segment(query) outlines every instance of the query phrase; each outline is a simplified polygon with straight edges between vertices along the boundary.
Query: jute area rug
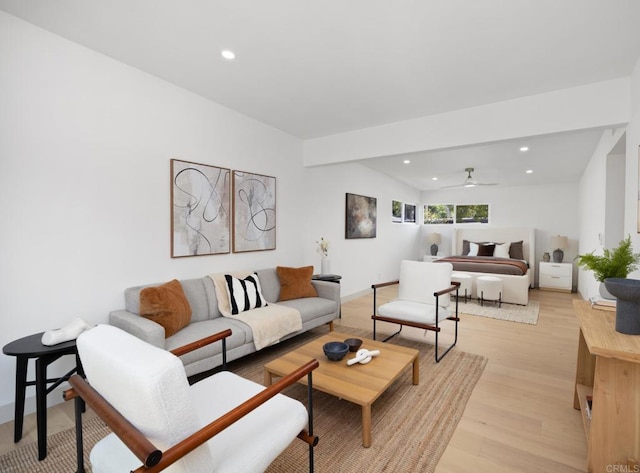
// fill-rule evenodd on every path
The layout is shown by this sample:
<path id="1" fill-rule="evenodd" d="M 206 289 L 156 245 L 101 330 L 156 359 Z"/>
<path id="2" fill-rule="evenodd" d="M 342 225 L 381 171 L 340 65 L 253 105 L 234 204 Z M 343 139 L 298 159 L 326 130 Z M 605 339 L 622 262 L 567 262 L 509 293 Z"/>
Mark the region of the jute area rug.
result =
<path id="1" fill-rule="evenodd" d="M 318 391 L 314 391 L 314 433 L 321 438 L 315 450 L 315 472 L 328 472 L 360 473 L 365 472 L 433 472 L 464 411 L 467 402 L 488 361 L 483 357 L 463 352 L 455 348 L 439 363 L 435 363 L 432 345 L 396 337 L 391 342 L 420 350 L 420 385 L 412 385 L 410 369 L 375 402 L 372 409 L 372 447 L 362 448 L 361 410 L 358 406 Z M 8 473 L 27 472 L 66 473 L 76 471 L 75 432 L 73 428 L 48 437 L 48 457 L 42 462 L 37 462 L 37 451 L 35 443 L 0 456 L 0 471 Z M 320 327 L 293 339 L 231 363 L 229 370 L 261 384 L 263 376 L 262 366 L 272 359 L 327 332 L 326 327 Z M 274 462 L 267 471 L 271 473 L 308 471 L 308 445 L 296 439 Z M 86 422 L 84 432 L 87 463 L 87 471 L 91 471 L 88 459 L 88 450 L 109 431 L 98 418 Z M 284 393 L 306 403 L 306 388 L 295 384 Z M 364 331 L 340 327 L 338 331 L 370 339 L 372 335 Z"/>
<path id="2" fill-rule="evenodd" d="M 537 324 L 539 313 L 539 301 L 529 301 L 528 306 L 502 303 L 500 309 L 494 302 L 485 302 L 484 306 L 481 306 L 479 301 L 475 300 L 471 300 L 464 303 L 461 298 L 459 305 L 459 313 L 521 323 L 534 325 Z"/>

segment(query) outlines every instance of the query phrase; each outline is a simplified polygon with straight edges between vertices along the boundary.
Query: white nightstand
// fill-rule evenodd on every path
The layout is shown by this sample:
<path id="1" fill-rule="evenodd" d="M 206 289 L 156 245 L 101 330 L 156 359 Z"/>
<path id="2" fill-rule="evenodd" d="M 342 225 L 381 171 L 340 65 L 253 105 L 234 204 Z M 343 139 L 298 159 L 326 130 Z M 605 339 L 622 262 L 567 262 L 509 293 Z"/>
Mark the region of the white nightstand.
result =
<path id="1" fill-rule="evenodd" d="M 433 262 L 439 259 L 444 257 L 445 256 L 441 256 L 435 255 L 437 256 L 428 255 L 424 255 L 423 258 L 423 262 Z"/>
<path id="2" fill-rule="evenodd" d="M 566 292 L 572 292 L 572 283 L 573 263 L 568 263 L 539 262 L 539 289 L 544 290 Z"/>

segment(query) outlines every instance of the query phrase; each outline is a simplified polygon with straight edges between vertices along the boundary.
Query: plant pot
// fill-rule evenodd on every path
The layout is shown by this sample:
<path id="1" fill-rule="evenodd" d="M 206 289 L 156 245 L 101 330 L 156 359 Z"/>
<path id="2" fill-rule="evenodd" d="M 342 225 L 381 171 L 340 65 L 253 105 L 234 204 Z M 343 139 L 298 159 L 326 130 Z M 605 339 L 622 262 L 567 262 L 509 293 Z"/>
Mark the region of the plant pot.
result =
<path id="1" fill-rule="evenodd" d="M 615 300 L 616 298 L 615 296 L 608 291 L 606 286 L 604 282 L 600 282 L 599 289 L 599 293 L 602 298 L 611 300 Z"/>
<path id="2" fill-rule="evenodd" d="M 608 291 L 617 298 L 616 311 L 615 330 L 621 333 L 633 335 L 640 335 L 640 280 L 624 278 L 606 278 L 604 283 Z"/>

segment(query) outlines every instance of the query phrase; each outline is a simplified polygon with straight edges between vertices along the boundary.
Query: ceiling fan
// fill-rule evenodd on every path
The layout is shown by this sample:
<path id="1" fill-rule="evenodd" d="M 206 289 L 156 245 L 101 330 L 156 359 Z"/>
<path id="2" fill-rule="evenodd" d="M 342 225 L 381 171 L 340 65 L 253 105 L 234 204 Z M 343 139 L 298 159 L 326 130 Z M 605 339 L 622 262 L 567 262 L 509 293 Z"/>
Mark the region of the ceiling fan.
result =
<path id="1" fill-rule="evenodd" d="M 452 188 L 468 188 L 480 186 L 490 186 L 499 185 L 496 183 L 482 183 L 478 181 L 472 177 L 472 173 L 475 169 L 472 167 L 468 167 L 464 169 L 467 174 L 467 176 L 462 184 L 441 187 L 441 189 Z"/>

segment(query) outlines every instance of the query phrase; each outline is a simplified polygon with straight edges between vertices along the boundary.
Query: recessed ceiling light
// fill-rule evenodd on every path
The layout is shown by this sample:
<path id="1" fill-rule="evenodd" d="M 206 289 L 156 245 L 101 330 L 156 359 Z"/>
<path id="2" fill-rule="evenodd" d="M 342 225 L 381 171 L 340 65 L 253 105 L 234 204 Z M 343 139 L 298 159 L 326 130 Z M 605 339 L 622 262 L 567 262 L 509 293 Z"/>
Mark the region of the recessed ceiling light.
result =
<path id="1" fill-rule="evenodd" d="M 528 174 L 532 174 L 533 172 L 533 170 L 529 169 L 530 170 L 526 170 L 527 175 Z"/>
<path id="2" fill-rule="evenodd" d="M 223 50 L 221 53 L 222 57 L 228 60 L 232 60 L 236 57 L 234 52 L 229 50 Z"/>
<path id="3" fill-rule="evenodd" d="M 438 179 L 438 177 L 432 177 L 433 182 L 434 181 L 437 181 Z"/>
<path id="4" fill-rule="evenodd" d="M 521 152 L 525 152 L 529 150 L 529 147 L 525 146 L 522 146 L 520 149 Z"/>
<path id="5" fill-rule="evenodd" d="M 410 160 L 406 159 L 402 162 L 405 164 L 410 164 L 411 162 Z"/>

